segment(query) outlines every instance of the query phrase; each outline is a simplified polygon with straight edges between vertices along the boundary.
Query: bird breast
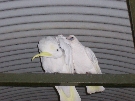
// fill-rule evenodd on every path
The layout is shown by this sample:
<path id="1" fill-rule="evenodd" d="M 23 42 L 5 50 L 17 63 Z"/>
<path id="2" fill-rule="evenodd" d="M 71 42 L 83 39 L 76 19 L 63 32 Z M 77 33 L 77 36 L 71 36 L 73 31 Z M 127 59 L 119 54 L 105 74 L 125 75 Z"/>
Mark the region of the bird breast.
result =
<path id="1" fill-rule="evenodd" d="M 42 64 L 43 67 L 46 72 L 49 73 L 60 72 L 64 64 L 63 59 L 59 58 L 55 59 L 53 58 L 49 58 L 43 57 Z"/>

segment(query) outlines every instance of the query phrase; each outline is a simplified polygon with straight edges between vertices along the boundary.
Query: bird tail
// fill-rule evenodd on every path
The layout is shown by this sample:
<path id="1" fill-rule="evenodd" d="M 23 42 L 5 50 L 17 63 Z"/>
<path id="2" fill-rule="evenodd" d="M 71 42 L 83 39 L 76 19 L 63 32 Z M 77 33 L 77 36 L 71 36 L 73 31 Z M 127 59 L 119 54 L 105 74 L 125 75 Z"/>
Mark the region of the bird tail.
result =
<path id="1" fill-rule="evenodd" d="M 81 99 L 75 87 L 76 86 L 55 86 L 55 88 L 56 88 L 58 92 L 60 97 L 60 101 L 81 101 Z"/>
<path id="2" fill-rule="evenodd" d="M 90 94 L 97 92 L 101 92 L 105 90 L 106 89 L 102 86 L 86 86 L 87 89 L 87 93 Z"/>

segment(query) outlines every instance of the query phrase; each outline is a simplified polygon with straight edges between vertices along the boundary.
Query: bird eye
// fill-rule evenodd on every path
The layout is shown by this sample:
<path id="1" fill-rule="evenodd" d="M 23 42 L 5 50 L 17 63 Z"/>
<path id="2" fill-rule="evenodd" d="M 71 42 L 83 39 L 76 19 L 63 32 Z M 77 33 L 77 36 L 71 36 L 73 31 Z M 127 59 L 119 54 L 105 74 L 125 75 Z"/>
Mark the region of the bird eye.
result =
<path id="1" fill-rule="evenodd" d="M 68 40 L 72 40 L 70 41 L 74 40 L 74 37 L 72 37 Z"/>
<path id="2" fill-rule="evenodd" d="M 57 50 L 58 52 L 58 49 Z"/>

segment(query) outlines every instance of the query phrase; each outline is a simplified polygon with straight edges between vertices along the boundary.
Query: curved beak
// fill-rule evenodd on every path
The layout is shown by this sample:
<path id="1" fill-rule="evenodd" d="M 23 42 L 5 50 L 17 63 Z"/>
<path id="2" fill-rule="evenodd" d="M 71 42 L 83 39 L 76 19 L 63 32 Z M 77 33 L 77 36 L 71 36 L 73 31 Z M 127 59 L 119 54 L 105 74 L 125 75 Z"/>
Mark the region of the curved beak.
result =
<path id="1" fill-rule="evenodd" d="M 36 57 L 45 56 L 51 56 L 53 55 L 47 52 L 42 52 L 39 54 L 35 55 L 32 59 L 32 62 Z"/>

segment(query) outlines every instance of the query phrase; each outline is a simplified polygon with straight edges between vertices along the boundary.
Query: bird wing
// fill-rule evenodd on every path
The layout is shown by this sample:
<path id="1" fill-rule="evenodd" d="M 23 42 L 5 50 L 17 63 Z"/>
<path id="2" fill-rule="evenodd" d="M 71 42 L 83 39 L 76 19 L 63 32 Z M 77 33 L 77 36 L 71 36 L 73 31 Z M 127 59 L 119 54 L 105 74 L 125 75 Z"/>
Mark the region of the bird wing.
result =
<path id="1" fill-rule="evenodd" d="M 57 37 L 57 39 L 59 42 L 60 47 L 64 50 L 65 60 L 66 63 L 69 67 L 71 71 L 72 74 L 74 71 L 73 65 L 72 54 L 71 53 L 72 51 L 68 41 L 66 38 L 60 35 Z"/>
<path id="2" fill-rule="evenodd" d="M 90 48 L 86 47 L 85 46 L 85 50 L 90 60 L 91 62 L 92 60 L 92 64 L 93 63 L 96 70 L 98 74 L 102 74 L 101 70 L 98 64 L 98 61 L 94 53 Z"/>

